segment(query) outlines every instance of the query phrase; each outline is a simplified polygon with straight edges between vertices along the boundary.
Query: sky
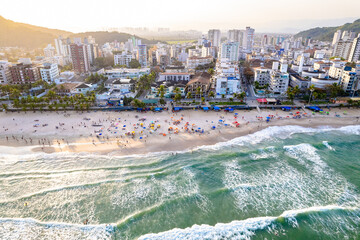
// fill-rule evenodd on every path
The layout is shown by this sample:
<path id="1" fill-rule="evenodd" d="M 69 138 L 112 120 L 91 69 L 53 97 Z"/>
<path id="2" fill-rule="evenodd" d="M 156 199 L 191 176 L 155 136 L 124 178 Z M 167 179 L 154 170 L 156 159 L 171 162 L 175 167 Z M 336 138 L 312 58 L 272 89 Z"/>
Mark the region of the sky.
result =
<path id="1" fill-rule="evenodd" d="M 337 26 L 360 18 L 360 0 L 273 0 L 161 0 L 57 0 L 0 0 L 0 15 L 11 20 L 45 27 L 65 30 L 73 32 L 96 31 L 110 28 L 133 27 L 146 27 L 151 28 L 168 27 L 172 30 L 199 30 L 204 32 L 212 28 L 223 29 L 242 29 L 248 26 L 255 28 L 256 32 L 285 32 L 292 33 L 318 26 Z"/>

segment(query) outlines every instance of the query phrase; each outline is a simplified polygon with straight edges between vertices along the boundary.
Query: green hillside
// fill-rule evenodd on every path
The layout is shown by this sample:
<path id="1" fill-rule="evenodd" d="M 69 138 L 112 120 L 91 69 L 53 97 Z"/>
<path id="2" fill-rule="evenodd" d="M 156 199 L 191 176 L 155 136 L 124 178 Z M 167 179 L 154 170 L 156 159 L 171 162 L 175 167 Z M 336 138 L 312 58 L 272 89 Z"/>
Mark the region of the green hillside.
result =
<path id="1" fill-rule="evenodd" d="M 360 32 L 360 18 L 352 23 L 347 23 L 341 26 L 335 27 L 329 27 L 315 28 L 300 32 L 294 36 L 297 37 L 309 38 L 325 41 L 331 41 L 335 32 L 338 30 L 342 30 L 342 31 L 346 30 L 351 31 L 358 33 Z"/>
<path id="2" fill-rule="evenodd" d="M 79 37 L 83 39 L 84 37 L 91 36 L 95 38 L 96 43 L 101 44 L 99 45 L 116 40 L 119 42 L 125 42 L 134 35 L 124 33 L 114 32 L 98 31 L 96 32 L 89 32 L 79 33 L 73 34 L 69 36 L 70 38 Z M 149 40 L 135 36 L 137 39 L 141 39 L 142 40 L 142 44 L 154 44 L 160 41 L 155 40 Z"/>
<path id="3" fill-rule="evenodd" d="M 126 33 L 110 32 L 105 32 L 101 31 L 97 32 L 91 32 L 79 33 L 75 34 L 70 32 L 61 30 L 45 28 L 46 27 L 40 27 L 28 24 L 15 22 L 4 18 L 0 16 L 0 47 L 22 47 L 31 49 L 38 48 L 42 48 L 50 43 L 54 45 L 54 39 L 60 36 L 73 38 L 74 37 L 81 37 L 82 39 L 85 37 L 90 36 L 94 37 L 97 43 L 102 44 L 116 40 L 120 42 L 124 42 L 128 40 L 132 35 Z M 146 44 L 150 44 L 157 43 L 157 40 L 149 40 L 137 37 L 137 38 L 142 40 L 142 43 Z"/>
<path id="4" fill-rule="evenodd" d="M 4 18 L 0 16 L 0 47 L 16 47 L 16 46 L 20 47 L 31 48 L 43 47 L 47 44 L 53 42 L 55 37 L 59 35 L 67 36 L 71 34 L 70 32 L 60 30 L 52 29 L 45 28 L 22 23 L 18 23 Z"/>

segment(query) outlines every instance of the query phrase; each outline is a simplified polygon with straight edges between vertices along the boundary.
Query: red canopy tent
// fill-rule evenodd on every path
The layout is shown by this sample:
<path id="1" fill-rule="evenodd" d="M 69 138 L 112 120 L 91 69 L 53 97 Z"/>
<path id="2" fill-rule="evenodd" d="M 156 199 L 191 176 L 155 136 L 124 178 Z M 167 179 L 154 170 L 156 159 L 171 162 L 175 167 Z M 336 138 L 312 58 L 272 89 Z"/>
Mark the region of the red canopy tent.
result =
<path id="1" fill-rule="evenodd" d="M 267 103 L 267 102 L 266 98 L 259 98 L 257 99 L 258 103 Z"/>

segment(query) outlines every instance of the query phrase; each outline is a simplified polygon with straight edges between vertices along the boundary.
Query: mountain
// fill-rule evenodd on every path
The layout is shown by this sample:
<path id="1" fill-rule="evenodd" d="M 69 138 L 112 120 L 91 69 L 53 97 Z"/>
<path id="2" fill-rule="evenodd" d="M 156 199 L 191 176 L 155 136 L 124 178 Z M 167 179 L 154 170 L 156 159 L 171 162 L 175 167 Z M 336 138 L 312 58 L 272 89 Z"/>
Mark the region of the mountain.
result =
<path id="1" fill-rule="evenodd" d="M 42 48 L 50 43 L 54 45 L 54 39 L 60 36 L 73 38 L 76 37 L 81 37 L 82 39 L 85 37 L 90 36 L 94 37 L 97 43 L 102 44 L 116 40 L 120 42 L 124 42 L 134 35 L 131 35 L 126 33 L 110 32 L 98 31 L 100 32 L 91 32 L 77 33 L 75 34 L 71 32 L 61 30 L 45 28 L 46 27 L 40 27 L 28 24 L 15 22 L 4 18 L 0 15 L 0 47 L 22 47 L 31 49 L 38 48 Z M 137 39 L 141 39 L 143 44 L 153 44 L 159 42 L 156 40 L 149 40 L 137 37 Z"/>
<path id="2" fill-rule="evenodd" d="M 30 48 L 45 47 L 47 43 L 52 43 L 57 36 L 61 35 L 65 37 L 73 33 L 66 31 L 41 27 L 36 26 L 28 24 L 15 22 L 4 18 L 0 15 L 0 47 L 13 47 L 17 46 L 19 47 Z"/>
<path id="3" fill-rule="evenodd" d="M 111 42 L 116 40 L 119 42 L 125 42 L 134 35 L 132 35 L 127 33 L 111 32 L 101 31 L 98 31 L 94 32 L 89 32 L 79 33 L 73 34 L 69 36 L 70 38 L 79 37 L 83 39 L 85 37 L 91 36 L 95 38 L 96 43 L 97 43 L 101 45 L 107 42 Z M 156 40 L 149 40 L 135 36 L 136 38 L 141 40 L 142 44 L 154 44 L 160 41 Z"/>
<path id="4" fill-rule="evenodd" d="M 339 30 L 345 31 L 343 30 L 352 31 L 358 33 L 360 32 L 360 18 L 352 23 L 347 23 L 341 26 L 333 27 L 329 27 L 315 28 L 299 32 L 299 33 L 294 36 L 297 37 L 310 38 L 323 41 L 331 41 L 335 32 Z"/>

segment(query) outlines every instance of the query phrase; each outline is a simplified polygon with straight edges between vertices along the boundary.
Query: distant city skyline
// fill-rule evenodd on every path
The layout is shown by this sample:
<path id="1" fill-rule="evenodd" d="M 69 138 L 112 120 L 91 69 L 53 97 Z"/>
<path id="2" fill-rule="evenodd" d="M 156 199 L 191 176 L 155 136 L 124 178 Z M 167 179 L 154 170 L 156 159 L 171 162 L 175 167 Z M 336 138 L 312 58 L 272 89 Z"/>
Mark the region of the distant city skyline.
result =
<path id="1" fill-rule="evenodd" d="M 343 0 L 340 5 L 337 0 L 321 1 L 314 0 L 292 1 L 279 0 L 273 1 L 262 0 L 248 1 L 230 0 L 216 1 L 210 0 L 206 2 L 184 0 L 180 2 L 176 1 L 154 0 L 155 1 L 139 0 L 135 4 L 130 1 L 117 1 L 105 0 L 101 1 L 89 0 L 82 0 L 76 1 L 64 0 L 57 4 L 52 4 L 45 0 L 26 1 L 22 0 L 2 0 L 2 6 L 0 10 L 0 15 L 11 20 L 49 28 L 54 28 L 73 32 L 98 31 L 108 28 L 139 27 L 154 28 L 169 28 L 173 30 L 198 30 L 204 32 L 211 28 L 223 29 L 244 29 L 247 25 L 255 28 L 257 32 L 272 32 L 295 33 L 309 28 L 341 25 L 347 22 L 351 22 L 359 18 L 360 1 L 354 0 Z"/>

